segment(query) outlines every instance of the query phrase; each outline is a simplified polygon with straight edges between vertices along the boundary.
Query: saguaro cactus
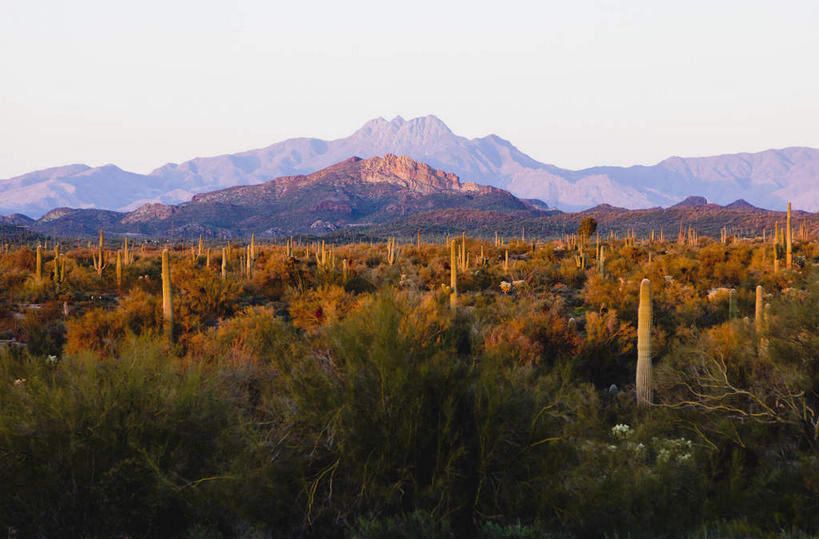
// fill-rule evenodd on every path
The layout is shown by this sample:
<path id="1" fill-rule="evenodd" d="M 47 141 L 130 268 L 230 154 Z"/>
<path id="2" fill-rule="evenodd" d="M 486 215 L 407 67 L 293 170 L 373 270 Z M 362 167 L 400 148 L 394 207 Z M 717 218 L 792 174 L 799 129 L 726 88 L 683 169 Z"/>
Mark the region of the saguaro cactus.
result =
<path id="1" fill-rule="evenodd" d="M 733 287 L 729 293 L 729 320 L 733 320 L 733 319 L 737 318 L 738 312 L 737 314 L 736 295 L 736 291 Z"/>
<path id="2" fill-rule="evenodd" d="M 652 303 L 651 283 L 649 279 L 643 279 L 640 288 L 638 315 L 638 329 L 636 383 L 637 402 L 640 407 L 646 407 L 650 406 L 652 398 L 651 328 L 652 324 Z"/>
<path id="3" fill-rule="evenodd" d="M 172 297 L 169 253 L 167 248 L 162 251 L 161 259 L 162 263 L 162 286 L 163 316 L 164 328 L 165 334 L 169 342 L 173 342 L 173 301 Z"/>
<path id="4" fill-rule="evenodd" d="M 42 248 L 39 244 L 36 249 L 36 258 L 35 275 L 35 279 L 37 283 L 42 282 Z"/>
<path id="5" fill-rule="evenodd" d="M 757 332 L 761 331 L 763 326 L 764 308 L 763 299 L 764 291 L 763 286 L 759 285 L 756 287 L 755 306 L 755 327 Z"/>
<path id="6" fill-rule="evenodd" d="M 222 280 L 226 279 L 228 254 L 227 248 L 222 248 L 221 267 L 221 276 Z"/>
<path id="7" fill-rule="evenodd" d="M 452 309 L 455 309 L 457 305 L 457 264 L 456 241 L 452 240 L 450 244 L 450 264 L 451 268 L 450 285 L 450 305 Z"/>
<path id="8" fill-rule="evenodd" d="M 99 243 L 96 256 L 92 255 L 92 259 L 94 268 L 98 274 L 99 277 L 102 277 L 103 271 L 107 267 L 108 263 L 105 258 L 104 245 L 104 231 L 100 228 L 99 239 Z"/>
<path id="9" fill-rule="evenodd" d="M 116 275 L 117 289 L 121 288 L 122 284 L 122 260 L 121 251 L 117 250 L 116 267 Z"/>
<path id="10" fill-rule="evenodd" d="M 789 201 L 787 205 L 786 230 L 786 267 L 791 270 L 793 261 L 792 256 L 792 232 L 791 209 L 791 204 Z"/>
<path id="11" fill-rule="evenodd" d="M 55 251 L 53 273 L 53 280 L 55 284 L 61 283 L 60 276 L 60 261 L 61 263 L 59 243 L 55 243 Z"/>

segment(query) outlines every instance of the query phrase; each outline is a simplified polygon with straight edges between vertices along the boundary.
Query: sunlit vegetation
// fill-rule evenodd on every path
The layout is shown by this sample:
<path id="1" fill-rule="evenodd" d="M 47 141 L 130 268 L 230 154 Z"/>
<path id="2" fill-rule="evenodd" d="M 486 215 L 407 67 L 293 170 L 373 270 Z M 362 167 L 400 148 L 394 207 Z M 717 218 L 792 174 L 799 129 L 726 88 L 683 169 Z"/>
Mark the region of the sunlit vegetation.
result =
<path id="1" fill-rule="evenodd" d="M 102 236 L 93 243 L 30 243 L 4 245 L 0 266 L 0 524 L 8 536 L 539 537 L 621 537 L 806 536 L 819 533 L 819 247 L 807 235 L 741 239 L 725 234 L 713 239 L 682 228 L 678 237 L 629 234 L 620 238 L 586 221 L 578 234 L 555 238 L 454 237 L 431 243 L 421 237 L 341 245 L 299 241 L 159 245 Z M 163 277 L 162 251 L 168 249 L 167 275 Z"/>

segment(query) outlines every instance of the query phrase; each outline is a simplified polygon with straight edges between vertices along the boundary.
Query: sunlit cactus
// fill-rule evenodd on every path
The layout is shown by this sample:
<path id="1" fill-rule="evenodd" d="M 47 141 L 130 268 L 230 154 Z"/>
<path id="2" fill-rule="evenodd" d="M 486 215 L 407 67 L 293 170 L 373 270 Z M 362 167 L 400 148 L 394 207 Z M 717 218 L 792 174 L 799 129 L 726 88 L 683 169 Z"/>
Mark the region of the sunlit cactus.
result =
<path id="1" fill-rule="evenodd" d="M 162 251 L 161 259 L 162 265 L 162 296 L 163 314 L 164 332 L 169 342 L 173 342 L 173 301 L 172 297 L 169 253 L 167 248 Z"/>
<path id="2" fill-rule="evenodd" d="M 59 243 L 55 243 L 54 251 L 55 253 L 54 259 L 53 276 L 53 280 L 56 285 L 60 282 L 60 250 Z"/>
<path id="3" fill-rule="evenodd" d="M 42 281 L 42 248 L 39 244 L 36 249 L 36 254 L 35 275 L 35 279 L 38 283 Z"/>
<path id="4" fill-rule="evenodd" d="M 121 251 L 118 250 L 116 260 L 116 275 L 117 289 L 121 288 L 122 284 L 122 260 Z"/>
<path id="5" fill-rule="evenodd" d="M 652 399 L 651 331 L 652 323 L 652 302 L 651 283 L 649 279 L 643 279 L 640 286 L 640 290 L 638 314 L 638 329 L 636 383 L 637 402 L 640 407 L 646 407 L 650 406 Z"/>
<path id="6" fill-rule="evenodd" d="M 227 271 L 228 251 L 227 247 L 222 249 L 221 266 L 221 278 L 222 280 L 226 279 Z"/>
<path id="7" fill-rule="evenodd" d="M 455 309 L 457 305 L 457 264 L 456 241 L 452 240 L 450 244 L 450 296 L 450 305 L 452 309 Z"/>
<path id="8" fill-rule="evenodd" d="M 756 287 L 755 302 L 755 327 L 757 332 L 761 331 L 763 326 L 764 308 L 763 299 L 764 291 L 763 286 L 759 285 Z"/>
<path id="9" fill-rule="evenodd" d="M 733 287 L 729 293 L 729 320 L 733 320 L 733 319 L 737 318 L 738 314 L 737 310 L 736 297 L 737 292 Z"/>
<path id="10" fill-rule="evenodd" d="M 791 209 L 791 204 L 789 201 L 787 205 L 786 229 L 785 233 L 786 251 L 786 266 L 788 269 L 792 269 L 793 260 L 792 253 L 792 232 Z"/>
<path id="11" fill-rule="evenodd" d="M 100 228 L 99 237 L 99 243 L 96 256 L 92 252 L 92 258 L 93 266 L 99 277 L 102 277 L 103 272 L 108 264 L 105 256 L 104 247 L 104 231 Z"/>

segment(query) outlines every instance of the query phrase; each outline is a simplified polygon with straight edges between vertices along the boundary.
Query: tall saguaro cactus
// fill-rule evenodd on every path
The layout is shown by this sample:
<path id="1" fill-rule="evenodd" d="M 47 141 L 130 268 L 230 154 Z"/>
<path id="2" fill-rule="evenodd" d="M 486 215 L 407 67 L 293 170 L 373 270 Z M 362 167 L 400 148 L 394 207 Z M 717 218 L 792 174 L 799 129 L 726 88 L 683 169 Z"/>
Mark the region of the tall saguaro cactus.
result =
<path id="1" fill-rule="evenodd" d="M 638 329 L 636 383 L 637 402 L 639 406 L 644 408 L 650 406 L 652 398 L 652 370 L 651 347 L 652 303 L 651 283 L 649 279 L 643 279 L 640 288 L 638 315 Z"/>
<path id="2" fill-rule="evenodd" d="M 755 305 L 755 327 L 757 332 L 761 331 L 763 327 L 764 309 L 763 299 L 764 291 L 763 287 L 759 284 L 756 288 Z"/>
<path id="3" fill-rule="evenodd" d="M 36 249 L 36 258 L 35 275 L 35 279 L 38 284 L 42 281 L 42 248 L 39 244 Z"/>
<path id="4" fill-rule="evenodd" d="M 227 248 L 222 248 L 221 265 L 221 278 L 222 280 L 226 279 L 227 272 L 227 268 L 228 252 Z"/>
<path id="5" fill-rule="evenodd" d="M 737 318 L 738 314 L 737 309 L 736 291 L 733 287 L 729 292 L 729 320 L 733 320 L 733 319 Z"/>
<path id="6" fill-rule="evenodd" d="M 791 209 L 791 204 L 792 203 L 788 202 L 787 207 L 787 211 L 786 238 L 785 237 L 786 244 L 786 267 L 791 270 L 793 261 L 792 256 L 792 232 Z"/>
<path id="7" fill-rule="evenodd" d="M 120 289 L 122 285 L 122 260 L 121 251 L 117 250 L 116 267 L 116 276 L 117 288 Z"/>
<path id="8" fill-rule="evenodd" d="M 451 269 L 450 282 L 450 305 L 452 309 L 455 309 L 457 305 L 457 264 L 456 241 L 452 240 L 450 244 L 450 265 Z"/>
<path id="9" fill-rule="evenodd" d="M 171 284 L 169 253 L 167 248 L 162 251 L 161 259 L 162 263 L 162 286 L 163 316 L 164 328 L 165 334 L 169 342 L 173 343 L 173 304 Z"/>

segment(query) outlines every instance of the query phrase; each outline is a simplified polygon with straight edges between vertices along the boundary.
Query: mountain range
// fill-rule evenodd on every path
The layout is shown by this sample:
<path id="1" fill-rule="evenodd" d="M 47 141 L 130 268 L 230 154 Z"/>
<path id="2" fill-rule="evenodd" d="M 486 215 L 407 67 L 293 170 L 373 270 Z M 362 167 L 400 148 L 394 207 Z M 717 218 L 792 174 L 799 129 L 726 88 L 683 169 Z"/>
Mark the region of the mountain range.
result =
<path id="1" fill-rule="evenodd" d="M 499 188 L 460 181 L 457 175 L 434 168 L 405 156 L 388 155 L 364 159 L 353 157 L 310 174 L 278 177 L 260 184 L 236 186 L 194 195 L 190 201 L 175 205 L 155 203 L 145 204 L 130 212 L 90 209 L 56 208 L 37 220 L 20 223 L 21 218 L 8 219 L 40 233 L 56 235 L 93 235 L 101 228 L 113 233 L 151 236 L 201 234 L 210 237 L 226 238 L 256 234 L 262 237 L 284 237 L 295 233 L 322 234 L 352 227 L 364 227 L 393 222 L 409 216 L 435 210 L 490 211 L 498 215 L 512 215 L 520 219 L 550 215 L 538 203 L 520 199 Z"/>
<path id="2" fill-rule="evenodd" d="M 493 186 L 505 190 L 522 199 L 538 199 L 560 210 L 577 210 L 605 204 L 631 209 L 673 205 L 690 195 L 701 195 L 721 205 L 741 198 L 756 206 L 781 210 L 789 199 L 801 210 L 819 211 L 819 149 L 796 147 L 759 152 L 696 158 L 672 157 L 654 165 L 625 167 L 604 166 L 572 171 L 536 161 L 496 135 L 470 139 L 456 135 L 437 116 L 425 116 L 407 121 L 399 116 L 390 121 L 381 118 L 370 121 L 348 137 L 327 141 L 314 138 L 294 138 L 260 149 L 212 157 L 200 157 L 178 164 L 167 164 L 146 175 L 127 172 L 111 164 L 99 167 L 78 164 L 47 169 L 0 181 L 0 214 L 19 213 L 38 218 L 56 207 L 89 208 L 127 212 L 149 203 L 176 204 L 190 201 L 194 195 L 228 187 L 255 185 L 278 177 L 307 175 L 355 156 L 367 158 L 389 154 L 404 155 L 459 176 L 464 181 Z"/>

